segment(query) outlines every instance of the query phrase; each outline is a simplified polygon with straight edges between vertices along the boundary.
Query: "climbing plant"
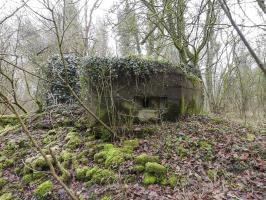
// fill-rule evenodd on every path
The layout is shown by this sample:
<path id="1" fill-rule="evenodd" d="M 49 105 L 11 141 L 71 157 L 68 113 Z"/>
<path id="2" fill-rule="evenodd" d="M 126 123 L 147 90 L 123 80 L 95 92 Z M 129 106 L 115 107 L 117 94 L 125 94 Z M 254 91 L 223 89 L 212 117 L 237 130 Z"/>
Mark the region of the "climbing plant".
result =
<path id="1" fill-rule="evenodd" d="M 70 92 L 65 85 L 65 81 L 63 81 L 67 78 L 70 85 L 73 89 L 73 90 L 77 92 L 80 90 L 79 74 L 78 68 L 79 58 L 73 54 L 65 54 L 64 58 L 67 64 L 67 68 L 66 70 L 61 59 L 59 55 L 54 56 L 49 59 L 48 62 L 46 69 L 44 67 L 46 79 L 49 80 L 49 84 L 44 85 L 46 91 L 45 100 L 47 105 L 50 105 L 56 103 L 69 103 L 74 101 L 74 99 Z"/>

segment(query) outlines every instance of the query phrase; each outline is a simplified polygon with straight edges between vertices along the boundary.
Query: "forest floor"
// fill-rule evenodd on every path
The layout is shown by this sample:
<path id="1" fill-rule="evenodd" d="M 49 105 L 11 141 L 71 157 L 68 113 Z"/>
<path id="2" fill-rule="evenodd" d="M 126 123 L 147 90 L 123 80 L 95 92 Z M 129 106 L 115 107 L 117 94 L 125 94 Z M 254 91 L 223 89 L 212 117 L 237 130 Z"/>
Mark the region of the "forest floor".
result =
<path id="1" fill-rule="evenodd" d="M 83 199 L 149 199 L 153 200 L 172 199 L 266 199 L 266 122 L 257 127 L 247 126 L 217 117 L 203 116 L 193 116 L 182 119 L 176 123 L 146 124 L 133 126 L 133 133 L 127 134 L 111 143 L 103 130 L 88 130 L 84 118 L 84 111 L 76 106 L 67 107 L 61 106 L 47 109 L 44 113 L 27 118 L 27 123 L 33 136 L 48 154 L 48 146 L 53 148 L 62 166 L 70 172 L 71 177 L 61 176 L 64 181 Z M 9 126 L 0 128 L 0 200 L 13 199 L 68 199 L 66 194 L 50 175 L 45 162 L 31 146 L 27 138 L 17 125 L 14 130 Z"/>

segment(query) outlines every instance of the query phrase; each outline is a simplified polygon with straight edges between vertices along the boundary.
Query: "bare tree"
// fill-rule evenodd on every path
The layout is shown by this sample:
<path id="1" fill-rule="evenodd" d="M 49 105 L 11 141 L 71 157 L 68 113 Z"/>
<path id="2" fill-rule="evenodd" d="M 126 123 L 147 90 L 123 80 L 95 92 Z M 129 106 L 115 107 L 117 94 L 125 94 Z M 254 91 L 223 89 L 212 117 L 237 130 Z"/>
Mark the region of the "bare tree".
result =
<path id="1" fill-rule="evenodd" d="M 218 0 L 221 6 L 221 7 L 231 23 L 234 28 L 237 32 L 243 43 L 244 43 L 251 55 L 254 59 L 258 66 L 263 72 L 266 76 L 266 66 L 257 55 L 251 46 L 242 32 L 239 28 L 237 24 L 235 22 L 232 16 L 229 8 L 225 0 Z"/>

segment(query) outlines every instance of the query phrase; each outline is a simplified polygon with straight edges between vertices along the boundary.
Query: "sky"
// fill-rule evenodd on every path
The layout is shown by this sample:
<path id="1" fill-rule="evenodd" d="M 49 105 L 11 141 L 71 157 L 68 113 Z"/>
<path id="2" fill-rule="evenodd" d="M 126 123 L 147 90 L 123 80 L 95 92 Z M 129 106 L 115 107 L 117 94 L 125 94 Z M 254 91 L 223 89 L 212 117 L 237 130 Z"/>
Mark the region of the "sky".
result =
<path id="1" fill-rule="evenodd" d="M 245 25 L 247 27 L 241 27 L 244 33 L 251 43 L 257 42 L 254 39 L 259 35 L 264 35 L 266 31 L 258 28 L 253 28 L 257 24 L 261 24 L 265 25 L 265 20 L 264 22 L 260 16 L 259 18 L 257 3 L 253 0 L 232 0 L 226 2 L 231 2 L 230 7 L 232 14 L 237 23 Z M 94 25 L 96 24 L 99 19 L 103 19 L 107 14 L 109 10 L 116 0 L 102 0 L 100 7 L 94 12 L 92 20 Z M 22 0 L 0 0 L 0 20 L 6 15 L 14 10 L 20 5 Z M 43 12 L 44 9 L 41 8 L 40 0 L 28 0 L 29 5 L 35 10 L 38 11 Z M 80 6 L 84 5 L 84 0 L 75 0 L 78 1 Z M 222 23 L 230 24 L 226 18 L 224 18 Z M 93 5 L 94 0 L 89 0 L 89 5 Z M 114 35 L 110 29 L 110 36 Z M 241 6 L 237 5 L 237 1 L 239 1 Z M 79 16 L 83 16 L 82 10 Z M 113 47 L 113 42 L 111 37 L 111 44 Z M 199 0 L 194 0 L 196 4 Z M 116 17 L 115 15 L 110 17 Z"/>

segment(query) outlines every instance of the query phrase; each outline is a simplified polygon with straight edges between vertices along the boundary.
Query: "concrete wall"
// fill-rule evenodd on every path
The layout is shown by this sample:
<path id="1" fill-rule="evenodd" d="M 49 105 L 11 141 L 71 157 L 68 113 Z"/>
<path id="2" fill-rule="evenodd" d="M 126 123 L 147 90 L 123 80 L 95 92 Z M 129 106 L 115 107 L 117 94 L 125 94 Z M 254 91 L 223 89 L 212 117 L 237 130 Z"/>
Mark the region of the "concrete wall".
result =
<path id="1" fill-rule="evenodd" d="M 202 84 L 199 82 L 195 85 L 193 85 L 193 81 L 189 80 L 184 74 L 177 72 L 166 72 L 153 75 L 148 78 L 120 77 L 116 80 L 112 82 L 112 95 L 116 112 L 122 116 L 130 116 L 140 121 L 156 120 L 160 119 L 173 121 L 178 119 L 182 115 L 187 113 L 191 114 L 199 112 L 202 106 L 203 98 Z M 105 107 L 112 102 L 110 95 L 101 97 L 101 112 L 104 112 Z M 96 93 L 94 99 L 97 96 Z"/>

